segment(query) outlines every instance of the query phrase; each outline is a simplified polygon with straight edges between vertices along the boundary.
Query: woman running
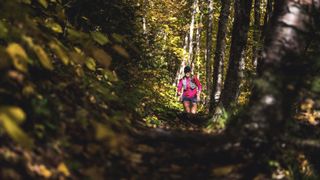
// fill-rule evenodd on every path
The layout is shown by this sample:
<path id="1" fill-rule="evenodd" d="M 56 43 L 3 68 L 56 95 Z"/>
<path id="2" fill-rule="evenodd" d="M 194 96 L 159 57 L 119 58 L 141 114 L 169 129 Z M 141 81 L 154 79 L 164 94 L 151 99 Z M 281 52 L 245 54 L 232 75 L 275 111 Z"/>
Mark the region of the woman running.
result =
<path id="1" fill-rule="evenodd" d="M 179 96 L 184 106 L 184 110 L 188 113 L 190 113 L 195 114 L 197 111 L 197 102 L 201 101 L 200 100 L 200 95 L 202 88 L 202 86 L 200 82 L 197 77 L 191 75 L 191 70 L 190 66 L 186 66 L 184 69 L 185 76 L 181 79 L 179 81 L 178 85 L 177 96 Z M 181 96 L 181 92 L 183 88 L 182 98 Z"/>

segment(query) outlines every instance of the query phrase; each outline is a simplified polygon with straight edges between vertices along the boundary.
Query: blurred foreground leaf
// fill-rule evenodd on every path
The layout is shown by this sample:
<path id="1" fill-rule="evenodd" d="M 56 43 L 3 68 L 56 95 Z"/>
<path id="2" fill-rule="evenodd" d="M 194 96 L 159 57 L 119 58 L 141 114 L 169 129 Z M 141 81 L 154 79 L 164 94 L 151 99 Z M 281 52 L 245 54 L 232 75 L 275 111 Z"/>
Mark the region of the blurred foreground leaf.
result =
<path id="1" fill-rule="evenodd" d="M 89 57 L 85 63 L 87 68 L 92 71 L 95 71 L 96 69 L 96 64 L 94 59 L 90 57 Z"/>
<path id="2" fill-rule="evenodd" d="M 49 18 L 45 20 L 45 26 L 50 29 L 54 32 L 58 33 L 62 33 L 63 32 L 62 28 L 58 23 L 54 22 L 54 20 L 50 18 Z"/>
<path id="3" fill-rule="evenodd" d="M 109 68 L 110 65 L 112 60 L 112 57 L 103 50 L 101 49 L 94 49 L 93 52 L 92 51 L 94 57 L 99 63 L 100 64 L 105 68 Z"/>
<path id="4" fill-rule="evenodd" d="M 27 67 L 28 57 L 23 47 L 16 43 L 13 43 L 9 44 L 6 50 L 10 57 L 12 58 L 14 67 L 18 70 L 22 71 L 23 72 L 27 72 Z"/>
<path id="5" fill-rule="evenodd" d="M 25 120 L 26 116 L 23 110 L 18 107 L 11 106 L 7 106 L 5 107 L 1 107 L 0 110 L 0 121 L 2 124 L 5 130 L 13 140 L 20 144 L 24 147 L 30 148 L 33 144 L 32 139 L 28 137 L 28 135 L 17 125 L 23 122 Z"/>
<path id="6" fill-rule="evenodd" d="M 119 45 L 114 45 L 113 48 L 117 53 L 126 58 L 129 59 L 130 57 L 127 51 L 125 50 L 127 49 L 125 49 Z"/>
<path id="7" fill-rule="evenodd" d="M 39 3 L 45 8 L 49 7 L 48 6 L 48 4 L 47 0 L 38 0 Z"/>
<path id="8" fill-rule="evenodd" d="M 70 60 L 69 59 L 68 55 L 67 54 L 59 44 L 52 41 L 52 42 L 49 43 L 50 48 L 51 48 L 61 61 L 64 65 L 68 65 Z"/>
<path id="9" fill-rule="evenodd" d="M 77 31 L 71 28 L 68 28 L 67 30 L 68 38 L 69 40 L 80 43 L 84 43 L 88 40 L 85 40 L 89 37 L 88 34 L 84 33 L 80 31 Z"/>
<path id="10" fill-rule="evenodd" d="M 35 45 L 34 48 L 34 50 L 38 57 L 40 62 L 43 67 L 49 70 L 53 70 L 54 68 L 51 60 L 45 51 L 41 46 Z"/>
<path id="11" fill-rule="evenodd" d="M 118 43 L 122 43 L 124 41 L 124 37 L 122 35 L 115 33 L 113 33 L 112 36 L 114 40 Z"/>
<path id="12" fill-rule="evenodd" d="M 106 36 L 100 32 L 90 32 L 90 33 L 92 37 L 98 44 L 103 45 L 104 45 L 110 42 L 110 41 L 107 36 Z"/>
<path id="13" fill-rule="evenodd" d="M 98 122 L 94 123 L 96 130 L 96 138 L 99 140 L 109 137 L 114 135 L 112 131 L 110 130 L 111 129 L 101 123 L 96 123 Z"/>
<path id="14" fill-rule="evenodd" d="M 70 172 L 66 165 L 64 164 L 66 163 L 60 163 L 58 166 L 57 170 L 66 176 L 70 176 Z"/>

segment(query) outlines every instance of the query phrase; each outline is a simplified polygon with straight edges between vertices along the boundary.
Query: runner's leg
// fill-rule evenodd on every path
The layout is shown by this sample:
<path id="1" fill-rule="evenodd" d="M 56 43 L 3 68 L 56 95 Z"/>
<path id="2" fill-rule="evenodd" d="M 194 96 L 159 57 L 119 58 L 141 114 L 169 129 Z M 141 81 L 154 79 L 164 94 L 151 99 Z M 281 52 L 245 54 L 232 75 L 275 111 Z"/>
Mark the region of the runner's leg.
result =
<path id="1" fill-rule="evenodd" d="M 192 105 L 191 112 L 192 114 L 196 114 L 197 110 L 197 103 L 193 102 Z"/>
<path id="2" fill-rule="evenodd" d="M 188 101 L 183 101 L 183 105 L 184 105 L 185 112 L 190 113 L 190 102 Z"/>

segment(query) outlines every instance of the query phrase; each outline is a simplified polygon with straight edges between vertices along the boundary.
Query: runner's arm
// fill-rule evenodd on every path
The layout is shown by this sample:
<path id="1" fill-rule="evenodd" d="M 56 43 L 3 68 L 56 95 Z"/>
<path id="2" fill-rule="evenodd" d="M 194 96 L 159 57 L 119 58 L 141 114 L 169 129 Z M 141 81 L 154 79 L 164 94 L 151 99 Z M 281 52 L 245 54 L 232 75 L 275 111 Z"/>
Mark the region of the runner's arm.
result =
<path id="1" fill-rule="evenodd" d="M 177 96 L 180 96 L 181 95 L 182 85 L 182 81 L 180 78 L 177 88 Z"/>

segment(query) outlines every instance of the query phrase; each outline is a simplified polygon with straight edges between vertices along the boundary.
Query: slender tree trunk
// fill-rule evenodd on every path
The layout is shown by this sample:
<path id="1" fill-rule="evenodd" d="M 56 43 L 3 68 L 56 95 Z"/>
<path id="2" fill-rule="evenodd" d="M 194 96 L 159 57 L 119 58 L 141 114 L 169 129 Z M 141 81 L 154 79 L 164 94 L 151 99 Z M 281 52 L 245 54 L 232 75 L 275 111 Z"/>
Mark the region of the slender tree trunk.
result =
<path id="1" fill-rule="evenodd" d="M 213 27 L 213 0 L 208 0 L 209 6 L 209 12 L 207 21 L 206 38 L 206 87 L 208 95 L 208 96 L 206 100 L 206 104 L 208 105 L 210 101 L 211 87 L 212 66 L 212 45 L 213 37 L 212 39 Z"/>
<path id="2" fill-rule="evenodd" d="M 146 19 L 147 18 L 143 17 L 143 34 L 146 35 L 147 33 L 147 24 Z"/>
<path id="3" fill-rule="evenodd" d="M 190 65 L 193 60 L 194 50 L 194 45 L 193 47 L 194 42 L 194 38 L 193 40 L 194 34 L 194 30 L 195 20 L 197 12 L 198 6 L 198 0 L 194 0 L 192 14 L 190 26 L 189 39 L 189 51 L 188 64 Z"/>
<path id="4" fill-rule="evenodd" d="M 239 94 L 241 81 L 242 72 L 241 71 L 243 58 L 245 47 L 247 43 L 248 32 L 250 20 L 250 15 L 252 4 L 252 0 L 235 0 L 235 18 L 233 24 L 232 39 L 230 53 L 229 63 L 225 82 L 224 87 L 222 94 L 221 99 L 222 104 L 226 110 L 229 110 L 232 104 L 236 103 L 237 98 Z"/>
<path id="5" fill-rule="evenodd" d="M 231 0 L 224 0 L 223 2 L 222 0 L 222 5 L 220 13 L 218 29 L 217 36 L 216 48 L 215 51 L 213 77 L 213 83 L 210 101 L 209 112 L 212 113 L 216 104 L 220 98 L 221 91 L 223 86 L 224 62 L 225 58 L 226 42 L 226 36 L 227 32 L 228 20 L 230 13 Z"/>
<path id="6" fill-rule="evenodd" d="M 197 22 L 196 40 L 196 45 L 195 58 L 193 59 L 192 66 L 192 71 L 193 71 L 200 72 L 196 69 L 200 70 L 199 64 L 201 63 L 199 63 L 201 56 L 201 41 L 202 25 L 202 20 L 203 14 L 201 13 L 198 21 Z M 197 73 L 197 78 L 199 78 L 199 73 Z"/>
<path id="7" fill-rule="evenodd" d="M 254 7 L 254 25 L 253 42 L 253 58 L 252 56 L 253 61 L 252 63 L 255 68 L 257 65 L 257 61 L 260 49 L 259 46 L 260 46 L 260 42 L 261 38 L 260 39 L 261 27 L 260 22 L 261 18 L 260 7 L 260 0 L 255 0 Z"/>
<path id="8" fill-rule="evenodd" d="M 293 102 L 297 95 L 299 82 L 303 81 L 304 72 L 299 59 L 302 59 L 307 45 L 309 44 L 315 30 L 314 25 L 320 23 L 314 19 L 320 17 L 320 0 L 313 1 L 309 0 L 302 1 L 290 0 L 286 0 L 281 9 L 281 14 L 278 15 L 273 23 L 270 35 L 272 35 L 265 43 L 261 59 L 261 70 L 258 74 L 258 77 L 249 104 L 246 114 L 238 118 L 238 122 L 241 127 L 241 131 L 245 136 L 251 140 L 245 142 L 252 142 L 255 147 L 261 147 L 262 144 L 275 141 L 281 134 L 281 132 L 285 132 L 284 127 L 286 120 L 290 119 Z M 236 136 L 239 136 L 239 128 L 237 128 Z"/>
<path id="9" fill-rule="evenodd" d="M 187 62 L 186 55 L 186 54 L 184 54 L 184 57 L 178 69 L 177 70 L 176 77 L 173 83 L 173 85 L 177 85 L 179 80 L 182 78 L 184 72 L 183 71 L 184 68 Z M 184 41 L 184 46 L 183 50 L 184 48 L 184 53 L 185 53 L 187 52 L 188 48 L 188 33 L 186 33 Z"/>
<path id="10" fill-rule="evenodd" d="M 262 32 L 261 38 L 263 41 L 266 34 L 266 31 L 272 15 L 273 7 L 273 0 L 267 0 L 266 11 L 264 18 L 264 22 Z"/>

